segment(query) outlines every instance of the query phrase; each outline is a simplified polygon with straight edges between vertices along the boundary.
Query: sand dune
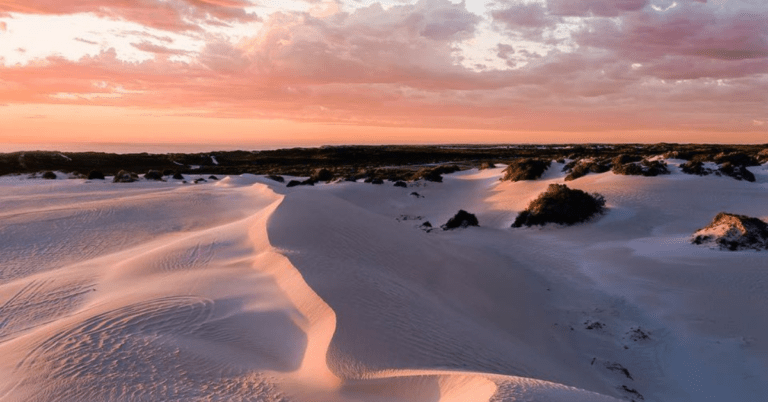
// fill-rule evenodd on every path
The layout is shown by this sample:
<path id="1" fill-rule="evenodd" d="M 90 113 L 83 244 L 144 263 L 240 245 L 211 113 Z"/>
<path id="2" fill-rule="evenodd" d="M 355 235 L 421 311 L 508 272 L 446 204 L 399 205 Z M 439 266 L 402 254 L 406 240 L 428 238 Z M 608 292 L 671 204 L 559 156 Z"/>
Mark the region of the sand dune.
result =
<path id="1" fill-rule="evenodd" d="M 406 188 L 350 182 L 290 188 L 255 175 L 232 176 L 215 183 L 192 185 L 171 182 L 95 183 L 78 180 L 45 181 L 3 176 L 0 183 L 0 401 L 473 401 L 685 401 L 718 400 L 761 401 L 768 397 L 768 311 L 767 254 L 750 251 L 726 252 L 691 245 L 688 236 L 722 210 L 766 218 L 768 210 L 760 200 L 768 191 L 767 166 L 753 168 L 757 183 L 679 174 L 655 178 L 591 174 L 567 185 L 606 196 L 608 212 L 597 220 L 573 227 L 509 228 L 517 213 L 550 184 L 564 181 L 556 162 L 540 180 L 525 182 L 499 182 L 503 167 L 445 175 L 443 183 L 417 182 Z M 426 220 L 439 227 L 461 208 L 478 215 L 480 227 L 427 233 L 419 227 Z"/>

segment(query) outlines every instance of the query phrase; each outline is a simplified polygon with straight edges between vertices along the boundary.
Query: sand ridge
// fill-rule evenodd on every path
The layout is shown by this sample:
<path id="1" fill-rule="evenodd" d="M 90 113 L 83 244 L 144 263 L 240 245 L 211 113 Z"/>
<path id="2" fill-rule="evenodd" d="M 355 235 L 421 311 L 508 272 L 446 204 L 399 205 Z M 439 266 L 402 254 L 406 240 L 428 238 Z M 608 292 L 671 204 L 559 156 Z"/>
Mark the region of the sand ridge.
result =
<path id="1" fill-rule="evenodd" d="M 609 211 L 599 220 L 569 228 L 510 229 L 515 214 L 549 184 L 563 181 L 555 162 L 539 181 L 498 182 L 503 167 L 445 175 L 444 183 L 412 182 L 410 189 L 353 182 L 290 188 L 256 175 L 240 175 L 197 186 L 166 183 L 95 184 L 77 180 L 53 183 L 0 179 L 5 209 L 0 229 L 3 251 L 0 285 L 0 401 L 215 401 L 589 401 L 644 400 L 761 400 L 765 396 L 766 348 L 763 304 L 767 294 L 763 256 L 746 252 L 719 254 L 679 241 L 725 206 L 760 217 L 768 213 L 752 200 L 765 192 L 765 167 L 755 172 L 759 183 L 744 183 L 725 178 L 672 175 L 654 178 L 618 176 L 611 173 L 589 175 L 567 184 L 606 195 Z M 481 227 L 428 233 L 418 227 L 425 220 L 441 225 L 460 208 L 477 214 Z"/>

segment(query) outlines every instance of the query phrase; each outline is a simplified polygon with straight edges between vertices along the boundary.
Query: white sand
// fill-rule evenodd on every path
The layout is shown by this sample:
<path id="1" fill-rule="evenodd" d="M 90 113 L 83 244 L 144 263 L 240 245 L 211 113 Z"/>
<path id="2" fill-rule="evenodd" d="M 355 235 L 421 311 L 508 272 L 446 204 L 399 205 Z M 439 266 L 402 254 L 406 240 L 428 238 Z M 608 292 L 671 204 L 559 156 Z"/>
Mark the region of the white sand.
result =
<path id="1" fill-rule="evenodd" d="M 555 163 L 540 181 L 499 183 L 502 168 L 445 175 L 444 183 L 418 183 L 408 188 L 350 182 L 289 188 L 261 177 L 246 175 L 197 185 L 168 182 L 115 183 L 0 177 L 0 401 L 425 401 L 460 402 L 505 401 L 595 401 L 640 400 L 634 389 L 648 401 L 766 401 L 768 392 L 768 254 L 751 251 L 726 252 L 689 244 L 690 235 L 722 211 L 768 218 L 768 166 L 751 168 L 759 182 L 749 183 L 722 177 L 682 175 L 674 166 L 672 175 L 652 178 L 592 174 L 566 184 L 605 196 L 610 211 L 599 219 L 575 227 L 509 228 L 517 213 L 551 183 L 562 183 L 561 165 Z M 427 219 L 436 228 L 462 208 L 477 215 L 482 227 L 426 233 L 418 226 Z"/>

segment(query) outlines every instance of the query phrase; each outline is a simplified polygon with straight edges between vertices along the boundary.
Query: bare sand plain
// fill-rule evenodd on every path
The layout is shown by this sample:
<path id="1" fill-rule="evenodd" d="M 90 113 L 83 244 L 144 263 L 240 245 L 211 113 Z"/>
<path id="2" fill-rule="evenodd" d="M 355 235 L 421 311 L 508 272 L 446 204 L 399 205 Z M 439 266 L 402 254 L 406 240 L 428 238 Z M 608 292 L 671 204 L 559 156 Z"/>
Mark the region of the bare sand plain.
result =
<path id="1" fill-rule="evenodd" d="M 194 185 L 175 180 L 126 183 L 78 179 L 45 180 L 16 176 L 0 176 L 0 401 L 470 401 L 766 401 L 768 392 L 768 252 L 720 250 L 691 244 L 691 235 L 721 211 L 768 218 L 768 165 L 750 167 L 755 183 L 725 177 L 684 175 L 677 166 L 682 161 L 670 161 L 670 175 L 652 177 L 592 174 L 567 183 L 571 187 L 605 196 L 607 213 L 582 225 L 510 228 L 518 213 L 552 183 L 564 183 L 563 163 L 554 163 L 538 181 L 499 182 L 504 166 L 446 174 L 442 183 L 416 181 L 402 187 L 348 181 L 291 188 L 262 176 L 245 174 Z M 447 231 L 422 229 L 426 220 L 436 229 L 462 208 L 476 215 L 481 226 Z"/>

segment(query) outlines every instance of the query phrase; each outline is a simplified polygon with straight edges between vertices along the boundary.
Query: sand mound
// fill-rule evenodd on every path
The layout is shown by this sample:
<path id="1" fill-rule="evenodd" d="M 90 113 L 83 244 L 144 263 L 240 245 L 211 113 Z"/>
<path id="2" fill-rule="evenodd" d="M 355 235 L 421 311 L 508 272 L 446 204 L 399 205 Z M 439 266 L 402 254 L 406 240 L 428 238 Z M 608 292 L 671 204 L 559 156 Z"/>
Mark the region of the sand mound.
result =
<path id="1" fill-rule="evenodd" d="M 700 245 L 707 245 L 716 246 L 724 250 L 731 250 L 731 251 L 748 249 L 757 250 L 764 250 L 768 249 L 768 224 L 757 218 L 740 215 L 720 212 L 709 225 L 695 232 L 693 236 L 692 243 Z"/>
<path id="2" fill-rule="evenodd" d="M 571 225 L 577 223 L 583 222 L 602 212 L 604 208 L 605 200 L 600 194 L 590 194 L 577 189 L 570 189 L 565 185 L 551 184 L 546 191 L 528 205 L 526 209 L 519 214 L 512 226 L 516 227 L 538 225 L 543 225 L 551 223 Z"/>

